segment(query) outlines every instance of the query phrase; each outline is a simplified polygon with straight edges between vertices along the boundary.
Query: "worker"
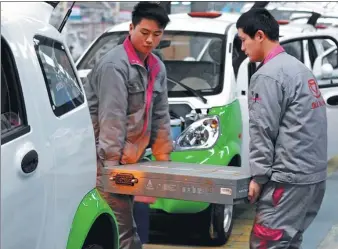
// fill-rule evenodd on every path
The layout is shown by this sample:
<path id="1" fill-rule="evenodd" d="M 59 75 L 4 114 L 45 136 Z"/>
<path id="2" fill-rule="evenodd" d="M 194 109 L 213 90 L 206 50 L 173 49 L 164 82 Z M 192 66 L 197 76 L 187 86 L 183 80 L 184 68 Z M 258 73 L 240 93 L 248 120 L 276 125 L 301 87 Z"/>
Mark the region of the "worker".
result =
<path id="1" fill-rule="evenodd" d="M 250 183 L 248 196 L 251 203 L 257 203 L 256 215 L 250 238 L 250 248 L 290 249 L 300 248 L 302 241 L 302 235 L 312 222 L 320 209 L 325 191 L 327 171 L 327 120 L 325 103 L 318 87 L 317 81 L 312 72 L 301 62 L 294 57 L 286 53 L 279 43 L 279 25 L 272 15 L 265 9 L 252 9 L 241 15 L 236 24 L 239 36 L 242 42 L 242 50 L 249 58 L 251 62 L 261 62 L 250 80 L 248 101 L 249 107 L 249 124 L 250 144 L 249 161 L 252 178 Z"/>
<path id="2" fill-rule="evenodd" d="M 169 161 L 171 152 L 173 148 L 170 133 L 170 122 L 167 87 L 167 80 L 165 67 L 162 61 L 151 52 L 157 47 L 161 40 L 166 26 L 170 20 L 166 12 L 159 4 L 151 2 L 140 2 L 134 8 L 128 37 L 124 40 L 123 44 L 117 46 L 110 51 L 97 63 L 89 76 L 85 89 L 97 142 L 97 158 L 98 162 L 97 187 L 100 192 L 112 209 L 116 217 L 119 229 L 120 249 L 138 249 L 142 247 L 133 215 L 134 196 L 122 195 L 103 192 L 101 177 L 102 173 L 102 167 L 137 163 L 141 160 L 146 148 L 150 146 L 156 161 Z"/>

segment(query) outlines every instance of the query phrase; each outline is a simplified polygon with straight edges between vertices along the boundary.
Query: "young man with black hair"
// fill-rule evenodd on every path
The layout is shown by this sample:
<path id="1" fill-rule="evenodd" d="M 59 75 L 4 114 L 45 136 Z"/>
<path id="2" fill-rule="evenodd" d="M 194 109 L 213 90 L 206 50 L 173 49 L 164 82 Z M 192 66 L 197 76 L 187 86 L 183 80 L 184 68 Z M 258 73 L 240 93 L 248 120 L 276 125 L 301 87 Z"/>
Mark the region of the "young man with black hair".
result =
<path id="1" fill-rule="evenodd" d="M 98 168 L 97 187 L 114 212 L 119 226 L 120 242 L 120 249 L 135 249 L 142 248 L 142 244 L 138 235 L 133 215 L 133 196 L 104 193 L 102 189 L 101 175 L 102 167 L 138 163 L 149 144 L 157 161 L 169 161 L 172 148 L 172 142 L 170 134 L 170 121 L 167 90 L 167 82 L 165 66 L 158 57 L 151 53 L 153 49 L 157 47 L 162 37 L 165 28 L 169 21 L 168 15 L 159 4 L 147 2 L 140 2 L 135 7 L 132 13 L 132 22 L 130 26 L 129 35 L 122 44 L 115 47 L 102 58 L 91 72 L 88 82 L 85 86 L 91 116 L 97 141 Z"/>
<path id="2" fill-rule="evenodd" d="M 327 168 L 327 128 L 326 109 L 325 105 L 316 105 L 324 102 L 314 76 L 308 68 L 295 58 L 287 54 L 279 43 L 279 27 L 277 22 L 266 9 L 252 9 L 241 16 L 236 23 L 238 34 L 242 42 L 242 49 L 252 62 L 261 62 L 257 70 L 250 80 L 249 99 L 249 120 L 250 148 L 249 159 L 252 177 L 249 187 L 249 199 L 251 203 L 257 202 L 256 216 L 250 238 L 250 248 L 290 249 L 300 248 L 302 240 L 302 235 L 315 218 L 320 208 L 325 191 Z"/>

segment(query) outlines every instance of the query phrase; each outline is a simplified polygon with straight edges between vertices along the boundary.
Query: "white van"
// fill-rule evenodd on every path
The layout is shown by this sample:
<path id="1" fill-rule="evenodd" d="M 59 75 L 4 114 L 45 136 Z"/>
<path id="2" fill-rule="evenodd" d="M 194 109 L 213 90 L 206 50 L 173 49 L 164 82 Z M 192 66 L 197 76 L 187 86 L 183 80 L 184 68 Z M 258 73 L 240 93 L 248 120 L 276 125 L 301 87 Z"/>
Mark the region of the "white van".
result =
<path id="1" fill-rule="evenodd" d="M 2 2 L 1 7 L 1 238 L 0 247 L 6 249 L 119 249 L 118 230 L 114 215 L 108 205 L 101 197 L 95 188 L 96 184 L 96 159 L 94 134 L 84 92 L 68 49 L 59 31 L 48 22 L 55 2 L 46 3 L 42 2 Z"/>

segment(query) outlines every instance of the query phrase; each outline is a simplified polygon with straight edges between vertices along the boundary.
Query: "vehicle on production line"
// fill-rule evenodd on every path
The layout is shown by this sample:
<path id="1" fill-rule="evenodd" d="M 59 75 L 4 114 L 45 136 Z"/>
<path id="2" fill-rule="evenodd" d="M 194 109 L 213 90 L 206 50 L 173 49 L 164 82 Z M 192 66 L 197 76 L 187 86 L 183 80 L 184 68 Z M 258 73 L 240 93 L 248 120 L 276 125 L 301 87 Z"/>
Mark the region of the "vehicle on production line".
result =
<path id="1" fill-rule="evenodd" d="M 49 18 L 58 2 L 3 2 L 1 6 L 1 243 L 0 248 L 13 249 L 61 249 L 119 249 L 117 222 L 111 209 L 96 189 L 96 156 L 95 139 L 87 103 L 82 85 L 69 51 L 61 34 L 64 23 L 58 28 L 49 24 Z"/>
<path id="2" fill-rule="evenodd" d="M 248 146 L 249 142 L 247 94 L 251 75 L 255 72 L 257 64 L 251 62 L 241 50 L 241 42 L 237 35 L 236 22 L 238 15 L 213 12 L 194 12 L 170 15 L 170 22 L 166 28 L 162 41 L 154 52 L 164 63 L 167 69 L 169 105 L 173 137 L 175 141 L 175 148 L 171 159 L 176 162 L 181 162 L 218 165 L 225 167 L 229 165 L 241 167 L 248 164 Z M 319 86 L 327 105 L 327 109 L 329 125 L 329 157 L 338 154 L 338 137 L 333 135 L 338 124 L 338 79 L 332 76 L 332 65 L 324 61 L 319 61 L 319 56 L 329 48 L 338 44 L 338 35 L 323 33 L 314 28 L 307 31 L 300 27 L 299 32 L 281 33 L 280 42 L 286 51 L 317 72 L 318 81 L 322 80 L 326 83 Z M 231 234 L 233 222 L 233 206 L 228 206 L 208 203 L 158 198 L 155 203 L 151 204 L 152 214 L 176 214 L 195 215 L 198 222 L 202 237 L 212 244 L 223 245 Z M 92 42 L 76 63 L 79 74 L 85 84 L 88 74 L 99 60 L 110 50 L 122 42 L 128 36 L 129 22 L 124 22 L 109 29 Z"/>

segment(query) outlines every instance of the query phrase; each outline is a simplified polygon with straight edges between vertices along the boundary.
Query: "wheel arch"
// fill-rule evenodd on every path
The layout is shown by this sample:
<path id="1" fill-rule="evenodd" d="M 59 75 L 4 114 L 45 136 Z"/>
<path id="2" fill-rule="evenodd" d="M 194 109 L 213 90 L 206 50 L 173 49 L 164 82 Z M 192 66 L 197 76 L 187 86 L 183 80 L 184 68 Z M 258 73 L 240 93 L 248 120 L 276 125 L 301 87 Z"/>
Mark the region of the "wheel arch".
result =
<path id="1" fill-rule="evenodd" d="M 118 228 L 116 219 L 114 214 L 109 206 L 96 189 L 93 189 L 84 197 L 79 205 L 74 217 L 72 225 L 70 231 L 67 244 L 67 249 L 81 249 L 86 242 L 88 237 L 93 230 L 96 235 L 96 230 L 99 225 L 106 224 L 104 225 L 111 224 L 111 231 L 113 234 L 114 248 L 119 249 Z"/>

